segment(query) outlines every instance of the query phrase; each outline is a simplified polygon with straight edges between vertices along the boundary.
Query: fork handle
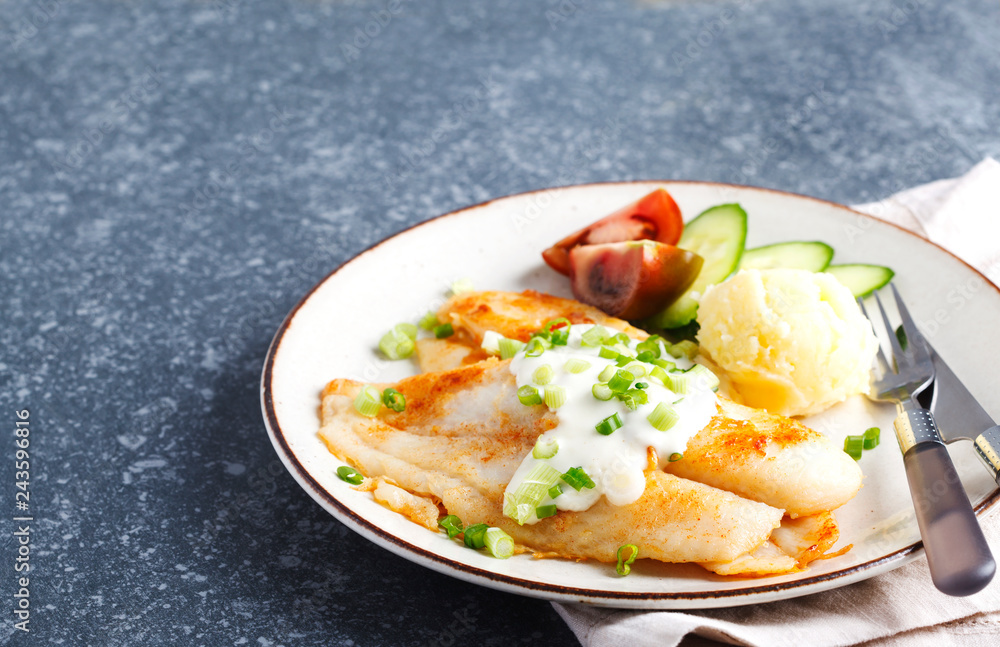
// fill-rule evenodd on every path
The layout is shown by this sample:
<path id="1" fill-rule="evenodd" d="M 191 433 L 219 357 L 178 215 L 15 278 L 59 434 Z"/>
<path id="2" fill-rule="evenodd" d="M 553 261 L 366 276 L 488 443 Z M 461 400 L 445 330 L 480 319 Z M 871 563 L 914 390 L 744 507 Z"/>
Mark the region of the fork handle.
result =
<path id="1" fill-rule="evenodd" d="M 948 595 L 967 596 L 982 590 L 992 579 L 996 570 L 996 564 L 946 447 L 941 441 L 933 415 L 924 409 L 903 408 L 894 424 L 903 454 L 905 469 L 932 580 L 937 588 Z"/>

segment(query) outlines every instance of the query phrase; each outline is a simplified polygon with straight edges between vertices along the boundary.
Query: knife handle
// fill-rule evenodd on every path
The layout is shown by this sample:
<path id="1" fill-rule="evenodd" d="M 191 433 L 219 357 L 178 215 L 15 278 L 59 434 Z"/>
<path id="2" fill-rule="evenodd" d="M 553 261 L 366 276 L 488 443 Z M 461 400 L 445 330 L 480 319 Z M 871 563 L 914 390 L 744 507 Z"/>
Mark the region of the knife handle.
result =
<path id="1" fill-rule="evenodd" d="M 976 438 L 974 442 L 977 454 L 985 465 L 996 482 L 1000 486 L 1000 425 L 996 425 L 984 432 Z"/>
<path id="2" fill-rule="evenodd" d="M 939 437 L 933 415 L 922 409 L 909 409 L 901 412 L 895 424 L 900 446 L 904 447 L 904 438 L 924 438 L 904 449 L 904 465 L 932 580 L 937 588 L 949 596 L 967 596 L 982 590 L 992 579 L 996 570 L 996 564 L 946 447 L 941 441 L 927 438 Z"/>

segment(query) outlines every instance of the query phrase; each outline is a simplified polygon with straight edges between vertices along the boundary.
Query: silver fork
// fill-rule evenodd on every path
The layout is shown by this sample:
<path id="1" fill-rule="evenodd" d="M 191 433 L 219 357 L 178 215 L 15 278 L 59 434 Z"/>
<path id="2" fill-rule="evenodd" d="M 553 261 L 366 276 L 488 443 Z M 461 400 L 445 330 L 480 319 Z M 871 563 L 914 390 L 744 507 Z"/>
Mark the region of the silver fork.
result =
<path id="1" fill-rule="evenodd" d="M 877 378 L 873 373 L 870 398 L 877 401 L 888 401 L 896 404 L 898 414 L 894 426 L 903 458 L 909 486 L 932 580 L 939 590 L 953 596 L 971 595 L 983 589 L 994 576 L 996 564 L 931 412 L 921 407 L 914 398 L 934 380 L 933 360 L 925 340 L 914 323 L 895 286 L 891 286 L 905 335 L 906 347 L 898 340 L 877 292 L 874 297 L 891 346 L 891 361 L 880 347 L 876 357 Z M 858 301 L 864 315 L 869 318 L 863 300 Z"/>

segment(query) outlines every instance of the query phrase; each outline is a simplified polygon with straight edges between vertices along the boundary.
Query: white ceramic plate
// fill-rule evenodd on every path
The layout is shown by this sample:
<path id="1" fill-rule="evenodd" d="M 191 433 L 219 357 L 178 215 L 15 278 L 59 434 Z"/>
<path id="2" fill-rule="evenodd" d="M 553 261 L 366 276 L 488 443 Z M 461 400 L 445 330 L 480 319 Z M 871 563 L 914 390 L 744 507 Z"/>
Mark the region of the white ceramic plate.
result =
<path id="1" fill-rule="evenodd" d="M 608 564 L 535 559 L 526 555 L 499 561 L 423 528 L 375 503 L 369 494 L 356 492 L 334 475 L 339 463 L 317 438 L 319 393 L 328 380 L 344 376 L 365 381 L 393 381 L 416 371 L 413 363 L 380 361 L 374 350 L 382 333 L 397 322 L 414 320 L 440 305 L 452 280 L 469 277 L 478 289 L 521 290 L 529 288 L 570 297 L 568 281 L 542 264 L 539 251 L 565 235 L 663 185 L 671 192 L 688 221 L 710 205 L 738 201 L 749 214 L 748 247 L 789 240 L 823 240 L 836 248 L 835 263 L 866 262 L 889 265 L 897 271 L 895 283 L 933 344 L 994 418 L 1000 419 L 1000 374 L 991 368 L 1000 364 L 1000 338 L 993 327 L 1000 318 L 1000 292 L 962 261 L 914 235 L 835 204 L 771 190 L 692 182 L 636 182 L 577 186 L 516 195 L 471 207 L 422 223 L 368 249 L 327 276 L 291 312 L 273 338 L 262 376 L 262 404 L 265 422 L 274 447 L 293 476 L 316 501 L 340 521 L 377 544 L 412 561 L 454 577 L 506 591 L 556 600 L 635 608 L 703 608 L 757 603 L 814 593 L 872 577 L 903 565 L 921 554 L 919 538 L 900 453 L 892 436 L 893 409 L 855 398 L 805 422 L 838 441 L 874 425 L 883 428 L 883 443 L 860 459 L 865 478 L 861 494 L 837 511 L 842 545 L 854 544 L 846 555 L 813 563 L 804 573 L 753 579 L 726 579 L 692 565 L 668 565 L 640 559 L 628 578 L 619 578 Z M 980 515 L 997 502 L 996 487 L 966 441 L 949 448 L 965 486 Z"/>

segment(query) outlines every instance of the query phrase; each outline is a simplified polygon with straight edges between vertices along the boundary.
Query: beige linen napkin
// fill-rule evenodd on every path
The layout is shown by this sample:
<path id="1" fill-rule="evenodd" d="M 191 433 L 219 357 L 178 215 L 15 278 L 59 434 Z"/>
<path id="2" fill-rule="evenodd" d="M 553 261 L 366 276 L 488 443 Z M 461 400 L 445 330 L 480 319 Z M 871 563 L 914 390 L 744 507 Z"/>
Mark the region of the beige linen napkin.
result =
<path id="1" fill-rule="evenodd" d="M 738 645 L 831 647 L 862 644 L 882 646 L 951 645 L 994 647 L 1000 644 L 1000 576 L 978 595 L 954 599 L 938 592 L 931 583 L 923 557 L 887 574 L 834 590 L 785 601 L 731 608 L 677 612 L 650 612 L 602 609 L 584 605 L 552 603 L 585 647 L 672 647 L 684 640 L 684 645 L 716 644 L 696 636 Z M 955 253 L 1000 285 L 1000 183 L 1000 163 L 988 158 L 959 178 L 939 181 L 907 190 L 876 203 L 861 205 L 854 208 L 912 230 Z M 1000 515 L 992 514 L 981 522 L 994 553 L 1000 556 Z"/>

